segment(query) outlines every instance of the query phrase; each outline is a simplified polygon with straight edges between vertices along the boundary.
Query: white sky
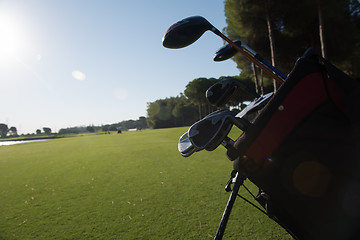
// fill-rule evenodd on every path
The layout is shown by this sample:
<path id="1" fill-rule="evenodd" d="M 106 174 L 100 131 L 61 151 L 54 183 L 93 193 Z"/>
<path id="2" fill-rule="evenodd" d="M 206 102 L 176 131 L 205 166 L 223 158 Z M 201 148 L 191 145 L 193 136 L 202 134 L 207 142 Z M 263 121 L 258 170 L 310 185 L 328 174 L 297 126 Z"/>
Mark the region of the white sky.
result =
<path id="1" fill-rule="evenodd" d="M 1 0 L 0 8 L 0 122 L 17 128 L 19 133 L 33 133 L 38 129 L 49 126 L 54 132 L 62 128 L 78 126 L 108 124 L 146 116 L 147 103 L 159 99 L 178 95 L 183 92 L 188 82 L 199 77 L 216 77 L 240 74 L 233 60 L 218 63 L 212 60 L 214 54 L 223 44 L 223 40 L 208 31 L 194 44 L 184 49 L 174 50 L 164 48 L 161 43 L 162 36 L 168 27 L 179 20 L 194 15 L 202 15 L 221 31 L 225 27 L 224 4 L 222 0 L 184 0 L 180 1 L 158 0 L 96 0 Z"/>

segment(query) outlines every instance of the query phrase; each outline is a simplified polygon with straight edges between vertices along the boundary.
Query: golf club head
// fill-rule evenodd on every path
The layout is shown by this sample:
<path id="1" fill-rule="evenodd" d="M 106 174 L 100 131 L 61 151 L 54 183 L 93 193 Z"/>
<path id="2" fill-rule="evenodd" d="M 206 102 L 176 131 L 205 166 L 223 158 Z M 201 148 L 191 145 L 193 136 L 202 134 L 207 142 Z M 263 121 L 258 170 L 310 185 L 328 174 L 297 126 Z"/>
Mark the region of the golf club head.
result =
<path id="1" fill-rule="evenodd" d="M 192 144 L 189 139 L 188 132 L 185 132 L 180 138 L 178 144 L 178 149 L 181 154 L 183 157 L 187 157 L 191 155 L 198 150 L 192 145 Z"/>
<path id="2" fill-rule="evenodd" d="M 162 39 L 162 43 L 164 47 L 173 49 L 182 48 L 192 44 L 202 36 L 204 32 L 213 28 L 213 26 L 204 18 L 200 16 L 193 16 L 184 19 L 174 24 L 167 29 Z"/>
<path id="3" fill-rule="evenodd" d="M 192 144 L 196 149 L 200 150 L 205 149 L 211 151 L 218 147 L 230 131 L 232 127 L 233 123 L 229 119 L 229 117 L 234 117 L 235 113 L 228 110 L 219 110 L 215 112 L 210 114 L 204 118 L 194 124 L 190 127 L 188 132 L 188 136 Z"/>
<path id="4" fill-rule="evenodd" d="M 237 86 L 232 79 L 227 79 L 216 83 L 206 90 L 206 97 L 209 103 L 218 107 L 223 105 L 227 103 L 236 89 L 238 87 Z"/>
<path id="5" fill-rule="evenodd" d="M 214 57 L 213 60 L 216 61 L 224 61 L 231 58 L 232 57 L 238 52 L 236 49 L 229 44 L 227 44 L 221 48 L 216 52 Z M 240 47 L 241 47 L 242 43 L 241 40 L 235 40 L 234 43 Z"/>
<path id="6" fill-rule="evenodd" d="M 270 99 L 273 96 L 273 92 L 266 94 L 262 96 L 261 96 L 250 103 L 240 112 L 235 116 L 238 118 L 242 118 L 247 114 L 254 112 L 261 109 Z"/>
<path id="7" fill-rule="evenodd" d="M 229 78 L 227 79 L 226 79 L 216 83 L 209 88 L 206 92 L 206 97 L 209 103 L 218 107 L 223 105 L 227 103 L 236 89 L 240 86 L 246 90 L 252 95 L 256 98 L 258 98 L 261 96 L 253 89 L 252 89 L 240 80 L 235 78 Z"/>

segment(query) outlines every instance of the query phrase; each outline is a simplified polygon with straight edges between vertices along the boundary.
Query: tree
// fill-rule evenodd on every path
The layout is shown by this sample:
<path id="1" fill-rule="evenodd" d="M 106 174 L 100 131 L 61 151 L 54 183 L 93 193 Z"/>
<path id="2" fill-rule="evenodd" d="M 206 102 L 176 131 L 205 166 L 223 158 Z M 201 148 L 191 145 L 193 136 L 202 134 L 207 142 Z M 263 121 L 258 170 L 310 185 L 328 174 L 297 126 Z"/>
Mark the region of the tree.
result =
<path id="1" fill-rule="evenodd" d="M 195 105 L 188 99 L 183 95 L 180 95 L 179 100 L 174 107 L 172 111 L 173 116 L 180 120 L 181 126 L 187 126 L 192 124 L 198 120 L 197 115 L 198 113 Z"/>
<path id="2" fill-rule="evenodd" d="M 40 135 L 41 134 L 41 130 L 39 129 L 37 129 L 36 132 L 37 135 Z"/>
<path id="3" fill-rule="evenodd" d="M 273 0 L 227 0 L 225 3 L 225 13 L 228 26 L 225 30 L 229 37 L 235 39 L 241 38 L 243 41 L 252 46 L 256 46 L 258 52 L 266 58 L 271 58 L 272 65 L 276 66 L 276 58 L 275 41 L 278 37 L 281 24 L 280 18 L 280 14 Z M 239 55 L 234 58 L 237 63 L 239 68 L 246 72 L 245 75 L 249 76 L 253 74 L 255 83 L 257 83 L 257 79 L 256 68 L 245 58 Z M 274 90 L 276 90 L 276 85 L 275 80 L 273 80 Z"/>
<path id="4" fill-rule="evenodd" d="M 344 70 L 349 74 L 355 77 L 359 77 L 359 71 L 360 59 L 359 55 L 360 49 L 360 13 L 359 15 L 360 7 L 358 1 L 344 0 L 329 0 L 325 1 L 321 1 L 321 5 L 318 5 L 321 11 L 322 21 L 324 47 L 325 53 L 330 61 Z"/>
<path id="5" fill-rule="evenodd" d="M 0 123 L 0 136 L 1 138 L 5 138 L 7 136 L 8 130 L 8 126 L 5 124 L 4 123 Z"/>
<path id="6" fill-rule="evenodd" d="M 13 126 L 11 127 L 10 127 L 9 131 L 10 135 L 14 136 L 18 136 L 17 132 L 17 128 Z"/>
<path id="7" fill-rule="evenodd" d="M 117 131 L 117 129 L 116 125 L 112 124 L 111 126 L 110 124 L 108 131 Z"/>
<path id="8" fill-rule="evenodd" d="M 137 127 L 136 125 L 136 121 L 134 120 L 125 120 L 127 121 L 123 121 L 116 127 L 120 127 L 120 128 L 125 130 L 129 129 L 133 129 Z"/>
<path id="9" fill-rule="evenodd" d="M 85 133 L 87 131 L 86 128 L 87 127 L 72 127 L 70 128 L 63 128 L 59 130 L 59 134 L 72 134 Z M 100 129 L 101 129 L 101 127 L 97 127 Z M 40 129 L 39 131 L 41 132 Z"/>
<path id="10" fill-rule="evenodd" d="M 174 122 L 174 119 L 172 115 L 172 110 L 173 106 L 171 98 L 167 98 L 165 99 L 160 99 L 148 104 L 147 112 L 148 114 L 148 123 L 150 127 L 155 128 L 165 128 L 177 126 Z"/>
<path id="11" fill-rule="evenodd" d="M 137 124 L 137 128 L 144 129 L 148 127 L 146 119 L 144 116 L 139 117 L 139 121 L 138 119 L 136 126 Z"/>
<path id="12" fill-rule="evenodd" d="M 197 78 L 188 83 L 184 92 L 185 96 L 192 102 L 198 106 L 198 110 L 199 118 L 200 119 L 211 112 L 212 112 L 212 107 L 208 102 L 206 98 L 206 90 L 211 86 L 217 82 L 218 80 L 214 78 Z"/>
<path id="13" fill-rule="evenodd" d="M 109 131 L 110 125 L 104 125 L 103 127 L 102 125 L 102 130 L 106 133 Z"/>
<path id="14" fill-rule="evenodd" d="M 321 0 L 317 0 L 318 8 L 319 27 L 319 36 L 320 40 L 321 52 L 322 57 L 326 59 L 327 57 L 326 46 L 324 34 L 324 27 L 322 13 L 322 7 Z"/>
<path id="15" fill-rule="evenodd" d="M 148 103 L 147 112 L 148 115 L 147 120 L 147 124 L 152 128 L 161 128 L 178 127 L 186 125 L 193 123 L 198 120 L 196 112 L 196 106 L 188 99 L 185 96 L 181 95 L 180 96 L 163 99 L 156 100 L 155 102 Z"/>
<path id="16" fill-rule="evenodd" d="M 45 127 L 44 126 L 43 130 L 46 135 L 50 135 L 52 131 L 51 128 Z"/>
<path id="17" fill-rule="evenodd" d="M 273 66 L 276 67 L 276 63 L 275 48 L 275 41 L 273 29 L 276 23 L 274 23 L 276 18 L 277 17 L 272 17 L 271 14 L 276 11 L 274 11 L 274 7 L 272 7 L 274 3 L 270 0 L 265 0 L 264 10 L 266 18 L 267 27 L 268 31 L 269 45 L 270 49 L 271 61 Z M 277 84 L 275 78 L 273 81 L 274 88 L 274 92 L 276 92 L 277 88 Z M 255 81 L 257 80 L 255 77 Z"/>
<path id="18" fill-rule="evenodd" d="M 88 132 L 93 133 L 95 132 L 95 127 L 93 126 L 87 126 L 86 129 Z"/>

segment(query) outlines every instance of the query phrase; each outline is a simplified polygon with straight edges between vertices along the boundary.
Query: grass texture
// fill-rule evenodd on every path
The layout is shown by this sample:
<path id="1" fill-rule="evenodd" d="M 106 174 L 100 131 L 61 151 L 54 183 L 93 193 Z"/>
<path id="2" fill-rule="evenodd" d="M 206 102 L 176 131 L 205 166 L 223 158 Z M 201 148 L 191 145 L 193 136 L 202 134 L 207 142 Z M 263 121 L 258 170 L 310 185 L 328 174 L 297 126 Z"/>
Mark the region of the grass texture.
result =
<path id="1" fill-rule="evenodd" d="M 221 147 L 212 152 L 198 152 L 188 158 L 182 158 L 177 149 L 177 142 L 180 136 L 188 128 L 174 128 L 170 129 L 148 130 L 118 134 L 92 134 L 33 143 L 28 143 L 9 146 L 0 146 L 0 240 L 22 239 L 213 239 L 227 201 L 229 194 L 224 191 L 224 186 L 228 179 L 233 166 L 225 156 L 225 150 Z M 291 239 L 287 233 L 264 215 L 240 199 L 237 198 L 223 239 Z M 257 188 L 251 186 L 255 193 Z M 242 189 L 243 195 L 248 196 Z"/>

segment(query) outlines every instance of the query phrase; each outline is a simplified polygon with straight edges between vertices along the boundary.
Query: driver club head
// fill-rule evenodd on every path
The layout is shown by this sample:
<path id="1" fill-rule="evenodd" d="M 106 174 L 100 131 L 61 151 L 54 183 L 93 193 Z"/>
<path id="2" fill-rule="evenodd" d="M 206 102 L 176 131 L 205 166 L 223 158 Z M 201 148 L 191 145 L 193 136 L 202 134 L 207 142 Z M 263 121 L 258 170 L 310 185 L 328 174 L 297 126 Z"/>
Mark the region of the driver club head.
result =
<path id="1" fill-rule="evenodd" d="M 198 150 L 192 145 L 192 144 L 189 139 L 188 131 L 180 137 L 178 144 L 178 149 L 180 153 L 183 157 L 187 157 L 191 155 Z"/>
<path id="2" fill-rule="evenodd" d="M 224 61 L 231 58 L 232 57 L 238 52 L 234 47 L 229 44 L 227 44 L 221 48 L 216 52 L 214 57 L 213 60 L 218 62 L 220 61 Z M 242 44 L 241 40 L 235 40 L 234 43 L 240 47 L 241 47 Z"/>
<path id="3" fill-rule="evenodd" d="M 204 17 L 198 16 L 193 16 L 184 19 L 174 24 L 167 29 L 162 39 L 162 43 L 164 47 L 173 49 L 182 48 L 192 44 L 201 37 L 203 33 L 214 28 L 212 24 L 207 21 Z"/>

